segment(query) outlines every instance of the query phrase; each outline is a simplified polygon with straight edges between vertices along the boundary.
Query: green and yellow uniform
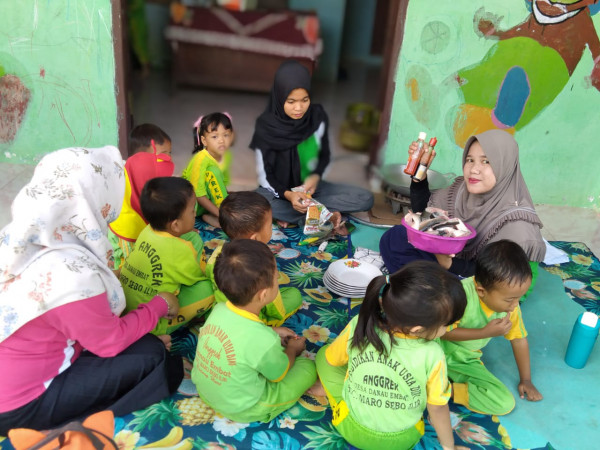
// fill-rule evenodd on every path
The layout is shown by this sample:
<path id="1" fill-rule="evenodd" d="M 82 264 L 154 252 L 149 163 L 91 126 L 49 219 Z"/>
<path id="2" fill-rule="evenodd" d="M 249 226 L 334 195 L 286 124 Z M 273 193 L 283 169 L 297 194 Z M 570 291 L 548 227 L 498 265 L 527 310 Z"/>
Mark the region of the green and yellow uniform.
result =
<path id="1" fill-rule="evenodd" d="M 299 356 L 291 367 L 278 334 L 265 324 L 255 315 L 239 308 L 228 301 L 215 305 L 204 326 L 200 329 L 195 359 L 192 371 L 192 378 L 202 399 L 216 411 L 231 420 L 246 423 L 257 421 L 268 422 L 284 411 L 293 406 L 300 397 L 316 381 L 316 373 L 314 361 Z"/>
<path id="2" fill-rule="evenodd" d="M 194 187 L 196 197 L 206 197 L 218 208 L 222 202 L 227 196 L 226 182 L 219 164 L 209 153 L 206 149 L 196 152 L 181 175 L 183 178 L 189 180 Z M 199 205 L 196 206 L 196 215 L 201 215 L 207 211 Z M 228 161 L 224 156 L 223 162 Z"/>
<path id="3" fill-rule="evenodd" d="M 120 280 L 126 296 L 126 311 L 135 310 L 140 303 L 148 302 L 159 292 L 170 292 L 178 296 L 180 308 L 178 318 L 171 320 L 162 317 L 152 333 L 159 335 L 172 332 L 186 322 L 210 309 L 214 301 L 211 282 L 204 274 L 205 263 L 202 239 L 196 231 L 189 232 L 180 237 L 176 237 L 166 232 L 153 230 L 149 224 L 140 233 L 133 250 L 127 258 L 120 272 Z"/>
<path id="4" fill-rule="evenodd" d="M 443 351 L 437 343 L 400 333 L 395 333 L 395 343 L 391 345 L 389 335 L 381 330 L 376 330 L 387 348 L 387 355 L 381 354 L 369 343 L 362 351 L 350 346 L 359 317 L 354 317 L 332 344 L 324 347 L 317 353 L 316 362 L 318 375 L 327 393 L 333 413 L 332 423 L 344 438 L 355 447 L 363 449 L 378 449 L 387 448 L 410 449 L 420 440 L 424 432 L 423 412 L 427 404 L 444 405 L 449 401 L 451 390 L 447 377 Z"/>

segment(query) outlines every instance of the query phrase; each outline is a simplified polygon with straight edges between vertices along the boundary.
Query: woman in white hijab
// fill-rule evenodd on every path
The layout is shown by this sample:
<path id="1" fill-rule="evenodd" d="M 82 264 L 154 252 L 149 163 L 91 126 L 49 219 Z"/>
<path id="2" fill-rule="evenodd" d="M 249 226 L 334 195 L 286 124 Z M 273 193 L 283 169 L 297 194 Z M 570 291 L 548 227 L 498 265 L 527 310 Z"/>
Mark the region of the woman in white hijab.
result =
<path id="1" fill-rule="evenodd" d="M 117 148 L 108 146 L 94 149 L 74 148 L 60 150 L 46 155 L 37 166 L 32 179 L 18 194 L 12 206 L 13 221 L 0 232 L 0 366 L 3 372 L 0 387 L 0 436 L 15 427 L 46 429 L 108 408 L 118 415 L 123 415 L 158 401 L 175 391 L 183 375 L 182 358 L 171 356 L 159 339 L 147 333 L 155 327 L 159 318 L 177 315 L 177 297 L 163 292 L 136 310 L 120 318 L 125 305 L 123 290 L 108 264 L 112 251 L 107 236 L 107 225 L 118 216 L 125 188 L 122 159 Z"/>

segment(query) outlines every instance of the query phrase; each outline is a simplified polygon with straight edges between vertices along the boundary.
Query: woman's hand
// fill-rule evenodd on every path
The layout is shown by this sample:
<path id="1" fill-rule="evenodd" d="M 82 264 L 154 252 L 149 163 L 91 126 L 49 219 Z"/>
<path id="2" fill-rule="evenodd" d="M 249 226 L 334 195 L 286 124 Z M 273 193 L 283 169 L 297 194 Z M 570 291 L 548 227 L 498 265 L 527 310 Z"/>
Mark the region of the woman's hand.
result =
<path id="1" fill-rule="evenodd" d="M 431 150 L 431 155 L 429 146 L 426 142 L 423 145 L 423 152 L 420 159 L 419 163 L 425 165 L 429 168 L 434 159 L 436 155 L 435 150 Z M 408 150 L 409 160 L 417 150 L 418 146 L 417 142 L 413 141 L 410 145 Z M 425 176 L 426 178 L 426 173 Z"/>
<path id="2" fill-rule="evenodd" d="M 320 181 L 320 176 L 317 174 L 313 174 L 308 176 L 305 180 L 303 184 L 305 188 L 306 194 L 311 195 L 315 193 L 317 189 L 317 187 Z"/>
<path id="3" fill-rule="evenodd" d="M 452 261 L 455 255 L 453 254 L 449 255 L 445 254 L 434 254 L 435 258 L 436 257 L 437 261 L 444 269 L 449 270 L 452 264 Z"/>
<path id="4" fill-rule="evenodd" d="M 309 197 L 305 193 L 299 192 L 289 191 L 285 191 L 285 197 L 292 205 L 293 209 L 301 213 L 306 213 L 307 209 L 307 204 Z"/>
<path id="5" fill-rule="evenodd" d="M 164 299 L 165 299 L 168 305 L 168 314 L 164 317 L 168 319 L 173 319 L 177 317 L 179 309 L 179 304 L 177 296 L 169 292 L 161 292 L 156 294 Z"/>

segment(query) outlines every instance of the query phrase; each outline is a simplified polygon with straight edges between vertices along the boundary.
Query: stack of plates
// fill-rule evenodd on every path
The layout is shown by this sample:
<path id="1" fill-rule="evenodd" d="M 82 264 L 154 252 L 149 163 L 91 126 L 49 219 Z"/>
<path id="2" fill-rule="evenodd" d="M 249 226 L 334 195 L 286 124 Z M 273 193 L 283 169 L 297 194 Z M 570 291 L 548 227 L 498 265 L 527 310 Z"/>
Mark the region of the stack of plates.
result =
<path id="1" fill-rule="evenodd" d="M 343 259 L 333 262 L 328 268 L 323 277 L 323 281 L 326 288 L 331 292 L 344 297 L 356 298 L 360 298 L 364 297 L 367 287 L 371 280 L 376 277 L 382 275 L 382 272 L 374 265 L 354 259 Z"/>

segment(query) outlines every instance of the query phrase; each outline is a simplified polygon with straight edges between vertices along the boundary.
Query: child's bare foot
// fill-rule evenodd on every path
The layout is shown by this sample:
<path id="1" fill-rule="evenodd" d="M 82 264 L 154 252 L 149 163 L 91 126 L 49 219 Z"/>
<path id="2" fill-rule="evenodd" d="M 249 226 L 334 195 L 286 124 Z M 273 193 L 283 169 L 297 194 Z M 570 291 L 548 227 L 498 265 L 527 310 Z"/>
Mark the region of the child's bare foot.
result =
<path id="1" fill-rule="evenodd" d="M 277 225 L 282 228 L 286 228 L 290 226 L 289 222 L 284 221 L 280 220 L 277 220 Z"/>
<path id="2" fill-rule="evenodd" d="M 220 224 L 219 223 L 218 218 L 210 214 L 203 214 L 201 217 L 203 221 L 212 226 L 216 228 L 220 228 Z"/>
<path id="3" fill-rule="evenodd" d="M 163 343 L 165 345 L 166 349 L 170 351 L 171 347 L 171 336 L 167 334 L 168 335 L 161 335 L 157 336 Z"/>
<path id="4" fill-rule="evenodd" d="M 321 397 L 326 396 L 326 393 L 324 388 L 320 380 L 318 378 L 317 380 L 306 392 L 306 394 L 309 394 L 315 396 Z"/>

